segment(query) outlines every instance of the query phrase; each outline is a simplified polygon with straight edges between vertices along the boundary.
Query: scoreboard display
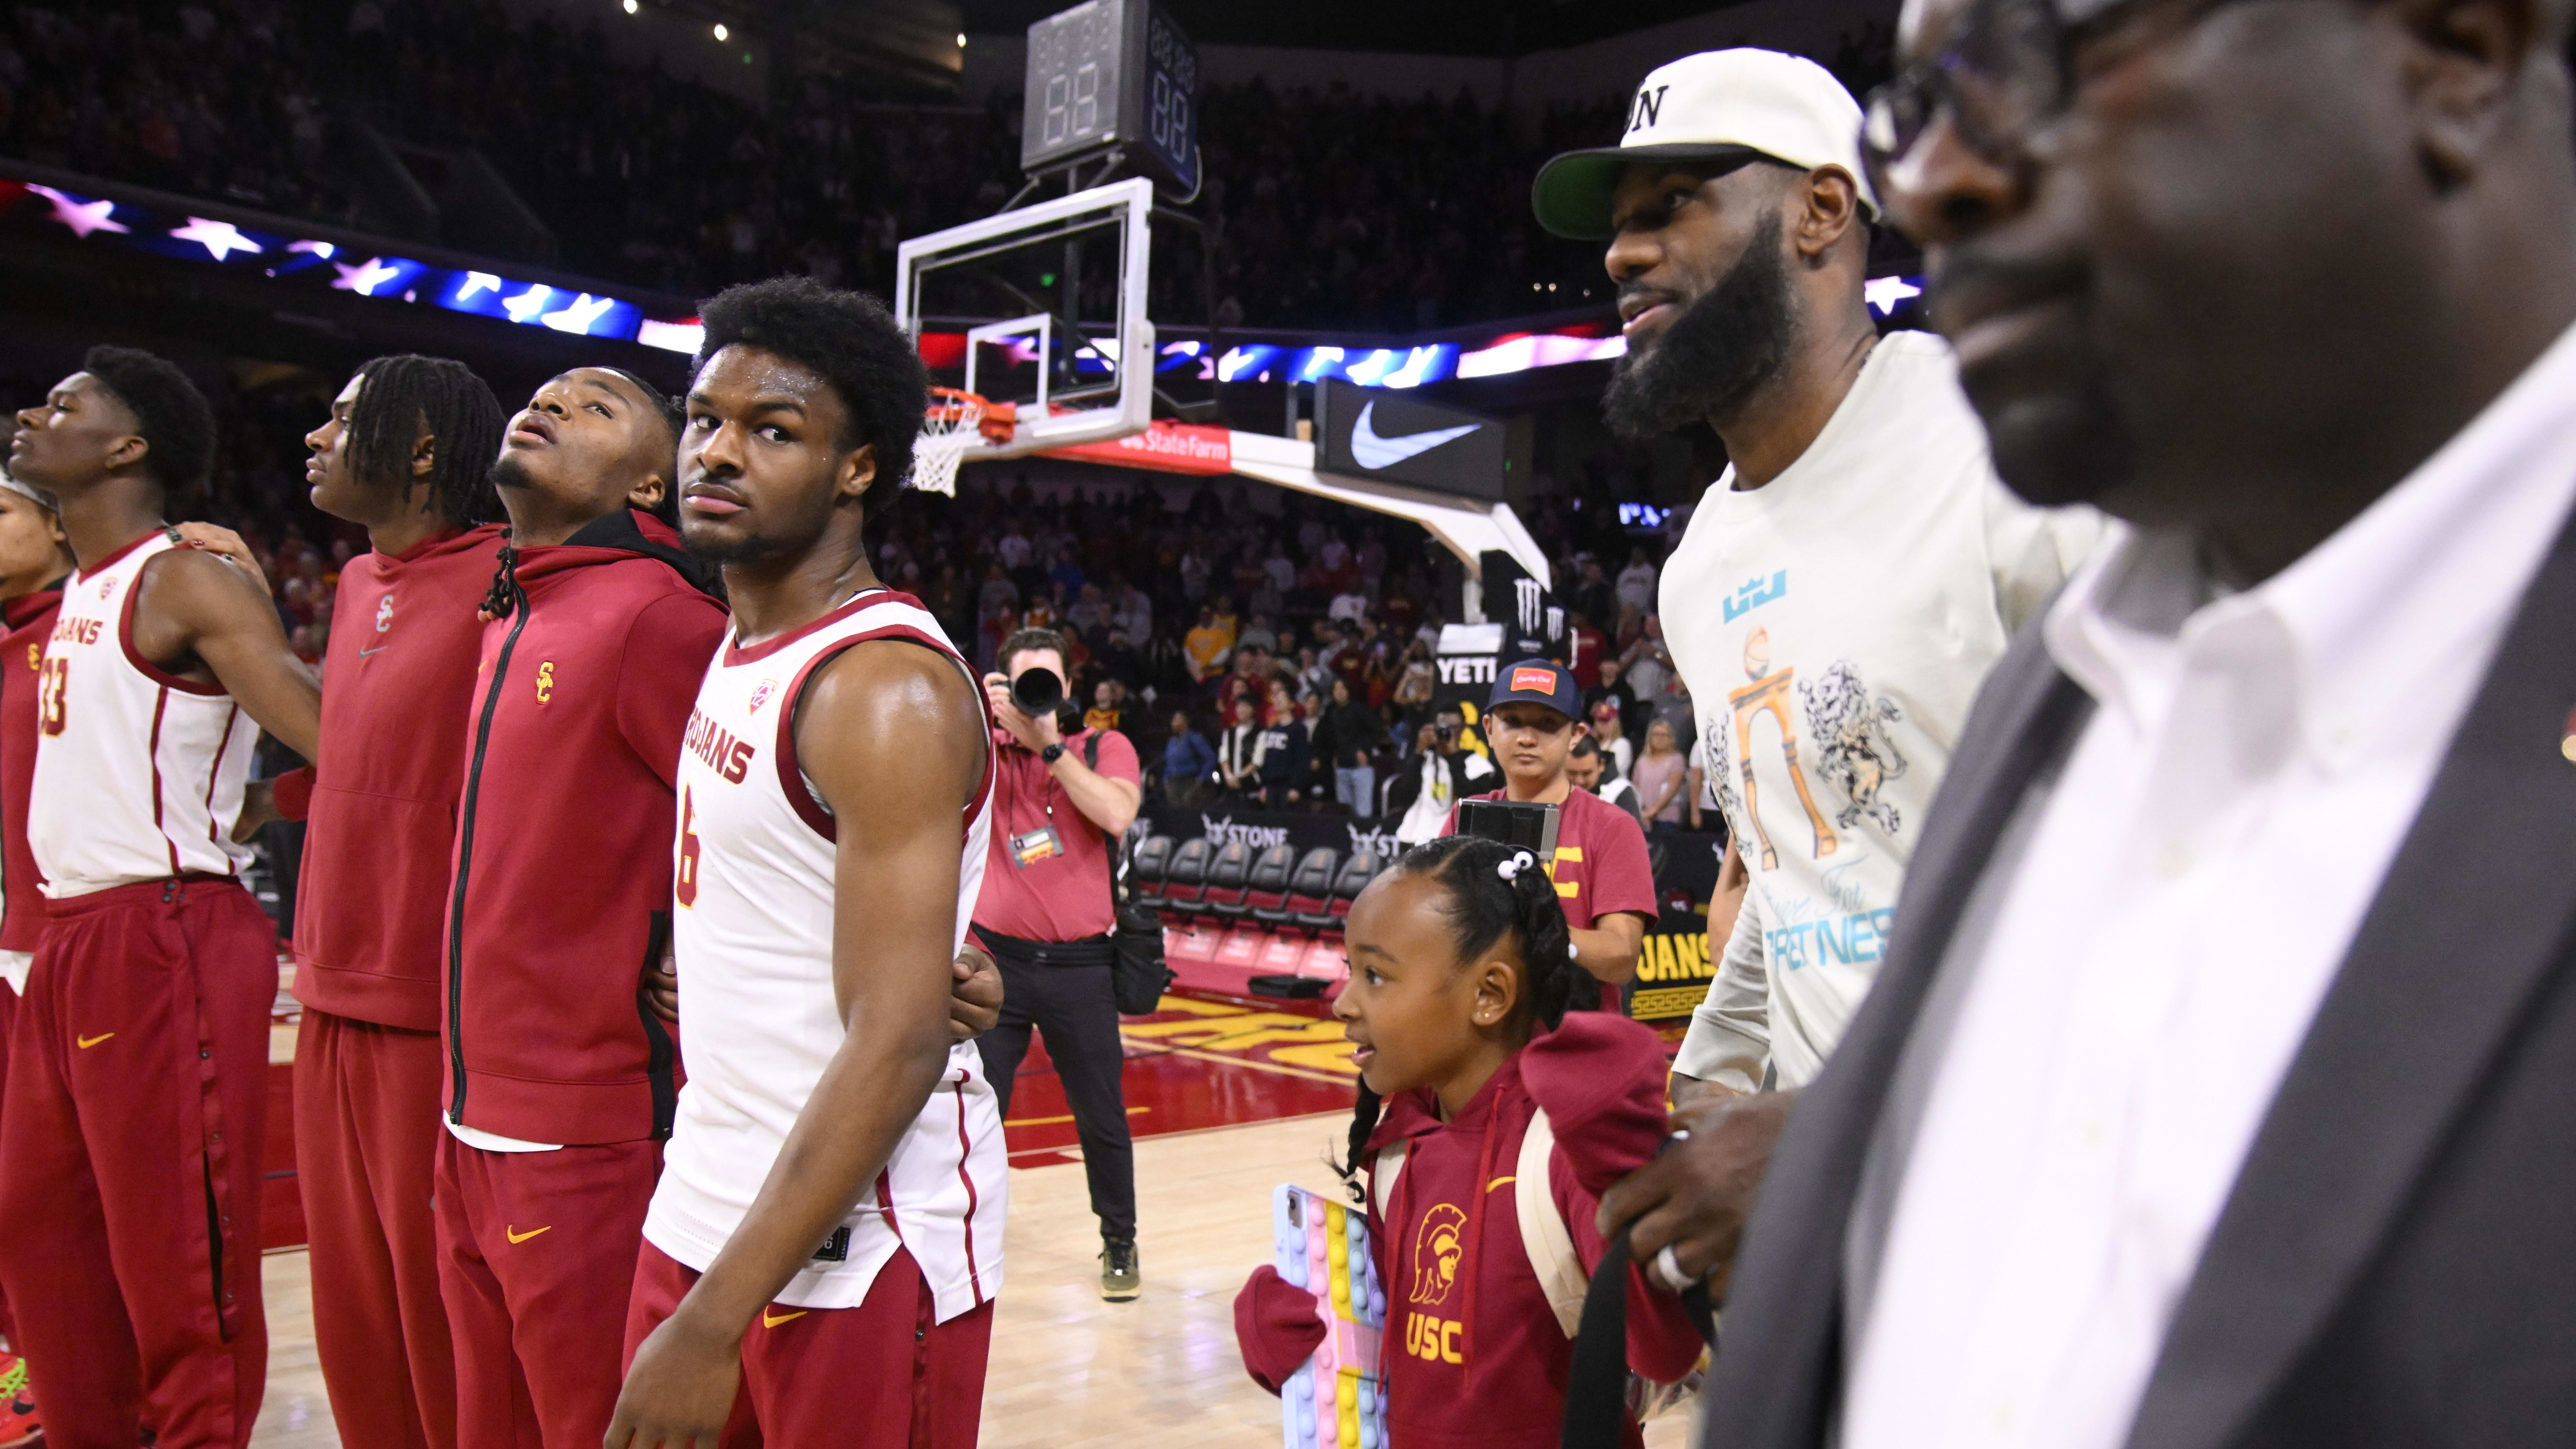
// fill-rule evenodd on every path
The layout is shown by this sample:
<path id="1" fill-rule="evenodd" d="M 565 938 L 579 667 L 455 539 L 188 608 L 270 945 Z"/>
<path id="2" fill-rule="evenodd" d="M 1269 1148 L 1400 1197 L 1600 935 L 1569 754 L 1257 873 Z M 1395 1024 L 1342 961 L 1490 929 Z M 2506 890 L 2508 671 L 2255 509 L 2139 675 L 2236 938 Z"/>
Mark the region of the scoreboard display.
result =
<path id="1" fill-rule="evenodd" d="M 1184 192 L 1195 191 L 1199 178 L 1197 95 L 1199 66 L 1195 48 L 1180 27 L 1152 0 L 1092 0 L 1033 24 L 1028 31 L 1022 168 L 1031 172 L 1122 146 L 1162 180 Z"/>

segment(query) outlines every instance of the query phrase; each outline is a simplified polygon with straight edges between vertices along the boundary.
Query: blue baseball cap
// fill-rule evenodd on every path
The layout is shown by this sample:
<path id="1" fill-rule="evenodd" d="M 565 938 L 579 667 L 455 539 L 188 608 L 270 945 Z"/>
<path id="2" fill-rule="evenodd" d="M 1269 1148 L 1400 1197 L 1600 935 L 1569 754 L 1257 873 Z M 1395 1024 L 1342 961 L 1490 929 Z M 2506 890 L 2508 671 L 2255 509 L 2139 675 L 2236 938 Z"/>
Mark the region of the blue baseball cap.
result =
<path id="1" fill-rule="evenodd" d="M 1531 703 L 1554 709 L 1571 721 L 1581 719 L 1580 694 L 1569 671 L 1549 661 L 1530 659 L 1511 664 L 1499 672 L 1488 705 L 1489 710 L 1513 703 Z"/>

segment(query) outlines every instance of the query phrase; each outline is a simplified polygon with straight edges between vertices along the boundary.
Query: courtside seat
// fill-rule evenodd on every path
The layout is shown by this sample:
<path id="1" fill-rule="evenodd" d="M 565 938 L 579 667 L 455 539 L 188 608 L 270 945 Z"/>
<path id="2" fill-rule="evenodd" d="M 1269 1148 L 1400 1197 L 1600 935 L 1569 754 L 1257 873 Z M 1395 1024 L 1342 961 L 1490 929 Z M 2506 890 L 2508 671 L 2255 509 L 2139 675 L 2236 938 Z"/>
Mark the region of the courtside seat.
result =
<path id="1" fill-rule="evenodd" d="M 1128 867 L 1128 886 L 1131 893 L 1139 899 L 1153 902 L 1163 894 L 1166 875 L 1176 843 L 1170 836 L 1154 834 L 1140 841 L 1131 854 Z"/>
<path id="2" fill-rule="evenodd" d="M 1285 910 L 1291 923 L 1311 931 L 1326 929 L 1336 924 L 1330 912 L 1333 879 L 1341 861 L 1341 851 L 1329 845 L 1309 850 L 1292 873 Z"/>
<path id="3" fill-rule="evenodd" d="M 1252 919 L 1269 925 L 1287 925 L 1294 914 L 1287 907 L 1292 878 L 1297 864 L 1297 852 L 1292 845 L 1282 843 L 1264 849 L 1255 862 L 1249 878 L 1249 888 L 1246 901 Z"/>
<path id="4" fill-rule="evenodd" d="M 1228 842 L 1216 851 L 1209 864 L 1205 890 L 1200 901 L 1200 914 L 1228 922 L 1245 917 L 1249 910 L 1246 900 L 1254 857 L 1251 847 L 1240 839 Z"/>
<path id="5" fill-rule="evenodd" d="M 1352 903 L 1385 864 L 1375 851 L 1357 848 L 1342 865 L 1333 880 L 1328 910 L 1331 928 L 1338 930 L 1349 913 Z"/>
<path id="6" fill-rule="evenodd" d="M 1175 925 L 1183 924 L 1196 915 L 1203 897 L 1205 878 L 1214 848 L 1206 838 L 1196 838 L 1180 843 L 1172 853 L 1164 873 L 1159 903 Z"/>

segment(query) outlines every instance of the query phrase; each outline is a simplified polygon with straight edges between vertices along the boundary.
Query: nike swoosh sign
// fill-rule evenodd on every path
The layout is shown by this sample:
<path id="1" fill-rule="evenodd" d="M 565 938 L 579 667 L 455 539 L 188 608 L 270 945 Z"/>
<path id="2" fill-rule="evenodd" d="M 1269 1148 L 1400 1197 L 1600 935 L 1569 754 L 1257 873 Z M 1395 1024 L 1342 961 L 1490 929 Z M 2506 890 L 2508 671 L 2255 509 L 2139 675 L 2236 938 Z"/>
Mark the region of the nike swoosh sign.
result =
<path id="1" fill-rule="evenodd" d="M 113 1031 L 93 1037 L 83 1036 L 77 1038 L 77 1046 L 81 1049 L 92 1048 L 117 1034 Z"/>
<path id="2" fill-rule="evenodd" d="M 1379 470 L 1416 456 L 1434 447 L 1474 431 L 1480 425 L 1472 423 L 1455 427 L 1408 434 L 1390 438 L 1380 436 L 1372 428 L 1373 400 L 1363 408 L 1355 423 L 1351 437 L 1352 458 L 1366 469 Z"/>
<path id="3" fill-rule="evenodd" d="M 763 1327 L 773 1328 L 788 1321 L 806 1316 L 807 1311 L 803 1310 L 782 1314 L 773 1315 L 770 1310 L 764 1308 L 762 1316 Z"/>
<path id="4" fill-rule="evenodd" d="M 519 1244 L 545 1232 L 550 1231 L 551 1225 L 543 1226 L 523 1234 L 517 1232 L 505 1225 L 505 1235 L 512 1244 Z"/>
<path id="5" fill-rule="evenodd" d="M 371 649 L 369 648 L 363 648 L 358 651 L 359 657 L 368 657 L 375 653 L 380 652 L 385 648 L 390 646 L 377 646 Z"/>

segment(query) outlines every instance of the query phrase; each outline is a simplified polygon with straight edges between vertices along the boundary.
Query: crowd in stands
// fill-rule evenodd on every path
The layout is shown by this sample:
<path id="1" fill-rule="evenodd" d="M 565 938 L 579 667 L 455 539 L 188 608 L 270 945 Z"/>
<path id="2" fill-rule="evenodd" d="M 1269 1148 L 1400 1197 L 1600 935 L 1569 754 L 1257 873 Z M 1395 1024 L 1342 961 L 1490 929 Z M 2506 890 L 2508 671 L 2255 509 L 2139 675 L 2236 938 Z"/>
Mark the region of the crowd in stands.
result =
<path id="1" fill-rule="evenodd" d="M 415 142 L 480 147 L 556 234 L 565 267 L 629 284 L 703 296 L 729 283 L 798 270 L 836 284 L 886 290 L 898 240 L 998 210 L 1020 184 L 1018 97 L 998 94 L 981 107 L 900 102 L 861 83 L 800 76 L 772 107 L 614 59 L 598 28 L 515 22 L 491 0 L 98 0 L 85 4 L 0 6 L 0 154 L 365 229 L 374 220 L 336 152 L 358 117 Z M 1258 81 L 1206 89 L 1201 108 L 1206 181 L 1199 209 L 1217 238 L 1216 310 L 1226 326 L 1347 326 L 1397 332 L 1575 306 L 1602 288 L 1596 247 L 1549 238 L 1529 220 L 1528 180 L 1546 154 L 1616 135 L 1618 104 L 1558 109 L 1528 124 L 1472 101 L 1275 90 Z M 1158 315 L 1192 319 L 1208 305 L 1195 246 L 1179 246 L 1157 271 Z M 1857 88 L 1884 72 L 1887 37 L 1873 30 L 1826 59 Z"/>
<path id="2" fill-rule="evenodd" d="M 1068 637 L 1071 693 L 1089 725 L 1119 728 L 1137 742 L 1153 787 L 1167 803 L 1380 814 L 1402 763 L 1439 744 L 1434 656 L 1441 626 L 1434 547 L 1417 526 L 1296 494 L 1254 498 L 1255 486 L 1229 479 L 1201 485 L 1178 511 L 1159 487 L 1042 498 L 1004 467 L 968 469 L 955 501 L 909 497 L 878 546 L 880 575 L 919 596 L 982 664 L 1016 628 L 1055 627 Z M 1532 534 L 1550 551 L 1572 624 L 1573 663 L 1614 779 L 1628 776 L 1659 731 L 1674 759 L 1685 757 L 1695 731 L 1655 615 L 1656 581 L 1667 538 L 1634 536 L 1593 510 L 1552 502 L 1533 511 Z M 1691 792 L 1660 777 L 1640 794 L 1675 828 L 1696 819 Z"/>

